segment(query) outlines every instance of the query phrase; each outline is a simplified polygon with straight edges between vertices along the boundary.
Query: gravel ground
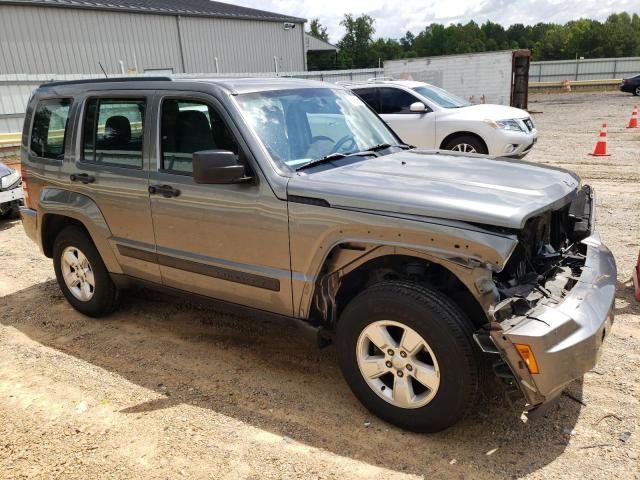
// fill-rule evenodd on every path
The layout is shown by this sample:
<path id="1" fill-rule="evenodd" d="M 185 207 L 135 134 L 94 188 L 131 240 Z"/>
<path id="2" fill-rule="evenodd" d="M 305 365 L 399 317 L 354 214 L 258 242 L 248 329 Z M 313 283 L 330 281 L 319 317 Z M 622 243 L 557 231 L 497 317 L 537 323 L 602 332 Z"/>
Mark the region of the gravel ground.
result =
<path id="1" fill-rule="evenodd" d="M 430 478 L 463 479 L 524 478 L 639 478 L 640 305 L 633 300 L 630 277 L 640 243 L 640 131 L 624 129 L 635 99 L 618 93 L 533 95 L 530 106 L 542 135 L 529 160 L 574 169 L 598 190 L 598 229 L 617 258 L 619 270 L 616 321 L 598 366 L 572 385 L 546 418 L 522 422 L 517 405 L 510 405 L 499 385 L 477 407 L 474 414 L 446 432 L 425 436 L 402 431 L 371 416 L 354 398 L 340 376 L 333 348 L 318 350 L 301 339 L 291 324 L 235 316 L 145 290 L 137 290 L 126 296 L 119 311 L 104 320 L 90 320 L 73 311 L 56 288 L 51 264 L 25 236 L 19 221 L 0 221 L 0 478 L 9 478 L 315 478 Z M 602 121 L 609 122 L 609 157 L 590 157 Z"/>

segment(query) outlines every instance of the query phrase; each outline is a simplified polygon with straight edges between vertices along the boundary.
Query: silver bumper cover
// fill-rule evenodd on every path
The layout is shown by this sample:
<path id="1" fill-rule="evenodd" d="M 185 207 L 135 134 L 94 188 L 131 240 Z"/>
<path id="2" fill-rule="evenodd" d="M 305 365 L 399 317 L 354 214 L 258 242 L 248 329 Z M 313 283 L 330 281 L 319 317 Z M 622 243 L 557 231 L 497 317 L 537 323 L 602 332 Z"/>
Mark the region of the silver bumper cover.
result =
<path id="1" fill-rule="evenodd" d="M 515 322 L 510 320 L 512 326 L 500 331 L 491 331 L 491 337 L 514 374 L 531 409 L 557 397 L 568 383 L 583 376 L 588 371 L 594 367 L 599 358 L 603 341 L 612 325 L 617 271 L 614 258 L 608 248 L 603 245 L 598 235 L 594 234 L 582 241 L 587 247 L 586 261 L 579 279 L 561 303 L 549 305 L 538 305 Z M 538 365 L 539 373 L 531 375 L 513 344 L 525 344 L 530 346 Z"/>

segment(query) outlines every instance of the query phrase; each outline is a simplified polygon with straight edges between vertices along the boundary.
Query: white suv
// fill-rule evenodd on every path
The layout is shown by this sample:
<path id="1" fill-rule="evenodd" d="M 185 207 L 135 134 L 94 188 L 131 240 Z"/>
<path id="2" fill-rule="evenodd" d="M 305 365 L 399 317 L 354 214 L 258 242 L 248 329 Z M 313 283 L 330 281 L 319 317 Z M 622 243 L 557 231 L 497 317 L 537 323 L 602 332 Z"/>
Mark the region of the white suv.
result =
<path id="1" fill-rule="evenodd" d="M 399 80 L 376 80 L 363 83 L 345 85 L 365 101 L 398 135 L 403 141 L 422 148 L 439 149 L 521 158 L 528 153 L 536 142 L 538 133 L 527 111 L 501 105 L 479 104 L 474 105 L 440 88 L 422 82 Z"/>

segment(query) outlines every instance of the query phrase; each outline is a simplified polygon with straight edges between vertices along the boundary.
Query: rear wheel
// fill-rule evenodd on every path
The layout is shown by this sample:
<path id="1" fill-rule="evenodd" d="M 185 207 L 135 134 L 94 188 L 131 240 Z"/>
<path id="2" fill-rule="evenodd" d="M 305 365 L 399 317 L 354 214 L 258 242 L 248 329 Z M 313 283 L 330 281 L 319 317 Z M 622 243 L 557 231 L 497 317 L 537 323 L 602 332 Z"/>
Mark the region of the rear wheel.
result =
<path id="1" fill-rule="evenodd" d="M 640 96 L 640 86 L 639 86 L 635 88 L 634 95 L 636 96 Z"/>
<path id="2" fill-rule="evenodd" d="M 356 397 L 372 412 L 383 419 L 402 428 L 422 432 L 435 432 L 453 425 L 476 403 L 479 388 L 480 366 L 477 349 L 472 340 L 473 329 L 471 323 L 452 301 L 435 290 L 407 282 L 382 282 L 366 289 L 348 304 L 338 322 L 337 345 L 339 363 L 344 376 Z"/>
<path id="3" fill-rule="evenodd" d="M 444 149 L 449 150 L 466 153 L 488 154 L 488 151 L 486 147 L 478 138 L 467 135 L 460 135 L 448 141 L 444 148 Z"/>
<path id="4" fill-rule="evenodd" d="M 53 248 L 54 269 L 58 283 L 65 297 L 74 308 L 83 314 L 94 317 L 104 316 L 109 313 L 115 308 L 118 298 L 118 290 L 109 275 L 100 255 L 88 234 L 82 229 L 76 226 L 70 226 L 62 230 L 56 238 Z"/>

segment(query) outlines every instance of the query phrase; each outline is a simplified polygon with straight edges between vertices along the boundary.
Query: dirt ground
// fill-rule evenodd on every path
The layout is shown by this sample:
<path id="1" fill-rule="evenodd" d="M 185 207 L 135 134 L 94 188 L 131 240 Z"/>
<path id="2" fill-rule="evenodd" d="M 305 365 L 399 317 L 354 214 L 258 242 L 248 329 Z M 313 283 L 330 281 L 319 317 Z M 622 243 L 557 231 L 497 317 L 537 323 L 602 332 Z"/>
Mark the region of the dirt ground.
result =
<path id="1" fill-rule="evenodd" d="M 639 478 L 640 305 L 633 300 L 630 276 L 640 245 L 640 130 L 624 129 L 636 99 L 618 93 L 533 95 L 530 106 L 541 135 L 529 160 L 574 169 L 597 189 L 598 229 L 615 255 L 619 267 L 616 321 L 599 364 L 581 380 L 571 384 L 557 406 L 544 418 L 522 422 L 518 405 L 510 405 L 499 385 L 463 422 L 440 434 L 420 435 L 399 430 L 370 415 L 351 394 L 338 369 L 333 348 L 318 350 L 301 338 L 294 326 L 272 320 L 243 318 L 145 290 L 130 292 L 117 312 L 104 320 L 87 319 L 70 308 L 57 288 L 51 264 L 25 236 L 19 221 L 0 221 L 0 478 L 385 478 L 491 479 L 496 478 Z M 608 122 L 610 157 L 590 157 L 601 123 Z"/>

